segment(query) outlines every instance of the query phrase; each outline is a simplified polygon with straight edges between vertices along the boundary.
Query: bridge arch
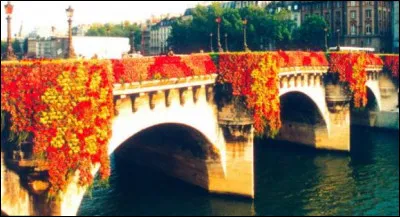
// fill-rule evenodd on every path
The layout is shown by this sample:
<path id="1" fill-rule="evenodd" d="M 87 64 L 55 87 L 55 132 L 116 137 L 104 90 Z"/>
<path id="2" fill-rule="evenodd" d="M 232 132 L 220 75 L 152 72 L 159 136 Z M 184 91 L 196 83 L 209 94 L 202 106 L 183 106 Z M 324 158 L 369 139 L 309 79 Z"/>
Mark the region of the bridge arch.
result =
<path id="1" fill-rule="evenodd" d="M 381 111 L 380 99 L 379 95 L 381 94 L 379 93 L 374 92 L 374 89 L 367 86 L 367 97 L 368 101 L 366 107 L 369 111 Z M 378 95 L 376 94 L 380 94 Z"/>
<path id="2" fill-rule="evenodd" d="M 381 99 L 381 93 L 379 87 L 379 82 L 375 81 L 369 81 L 366 83 L 367 93 L 368 103 L 367 108 L 369 104 L 371 106 L 370 101 L 373 101 L 375 104 L 376 102 L 376 109 L 375 107 L 373 111 L 380 111 L 382 110 Z"/>
<path id="3" fill-rule="evenodd" d="M 324 111 L 327 107 L 321 103 L 325 103 L 325 97 L 315 98 L 310 97 L 310 95 L 300 91 L 288 91 L 280 95 L 281 103 L 281 114 L 282 126 L 277 138 L 279 140 L 290 141 L 314 147 L 319 147 L 321 142 L 324 138 L 329 136 L 329 116 Z"/>
<path id="4" fill-rule="evenodd" d="M 208 189 L 210 177 L 217 169 L 223 174 L 220 159 L 220 154 L 215 152 L 214 147 L 201 132 L 187 125 L 168 123 L 153 126 L 135 134 L 115 150 L 112 158 L 113 172 L 110 178 L 112 192 L 101 192 L 101 197 L 114 198 L 109 203 L 114 207 L 121 207 L 120 203 L 125 204 L 134 203 L 138 199 L 135 195 L 146 195 L 143 200 L 157 201 L 157 198 L 150 198 L 155 194 L 149 193 L 146 190 L 159 188 L 146 184 L 151 182 L 152 185 L 169 186 L 173 189 L 176 187 L 175 181 L 171 183 L 169 178 L 164 178 L 163 173 L 204 189 Z M 96 201 L 83 197 L 81 206 L 78 210 L 78 214 L 86 215 L 94 213 L 81 213 L 86 209 L 82 207 L 96 207 Z M 172 190 L 167 194 L 163 191 L 160 198 L 169 197 Z M 113 215 L 107 210 L 102 210 L 104 215 Z M 214 162 L 211 168 L 209 164 L 210 161 Z M 97 197 L 95 190 L 93 197 Z M 119 193 L 113 193 L 114 190 Z M 120 200 L 128 200 L 123 202 Z"/>
<path id="5" fill-rule="evenodd" d="M 153 140 L 155 139 L 159 140 L 162 139 L 166 143 L 171 141 L 176 142 L 181 142 L 186 144 L 199 151 L 194 154 L 200 154 L 202 158 L 206 157 L 219 158 L 220 156 L 219 151 L 205 134 L 192 126 L 186 124 L 178 123 L 164 123 L 148 127 L 134 134 L 120 145 L 114 152 L 115 153 L 121 150 L 126 146 L 135 145 L 135 143 L 130 141 L 135 139 L 140 145 L 143 136 L 146 140 L 150 140 L 146 142 L 158 142 Z M 151 137 L 148 135 L 156 135 L 162 138 Z M 193 145 L 188 143 L 188 142 L 194 141 Z M 189 147 L 182 147 L 185 148 L 191 148 Z"/>
<path id="6" fill-rule="evenodd" d="M 321 88 L 317 90 L 306 88 L 287 89 L 283 88 L 285 89 L 281 89 L 280 93 L 281 105 L 281 114 L 283 109 L 282 106 L 282 99 L 283 99 L 291 95 L 295 95 L 298 97 L 303 97 L 301 98 L 305 101 L 300 100 L 296 102 L 300 103 L 295 105 L 294 104 L 294 108 L 299 107 L 296 105 L 300 105 L 305 103 L 304 102 L 308 103 L 308 104 L 316 109 L 316 114 L 320 115 L 321 118 L 322 116 L 323 124 L 326 126 L 328 135 L 329 135 L 330 129 L 330 124 L 329 111 L 326 105 L 325 96 L 325 89 Z"/>
<path id="7" fill-rule="evenodd" d="M 154 97 L 154 105 L 150 107 L 150 94 L 145 94 L 141 95 L 135 100 L 138 107 L 133 111 L 133 101 L 128 97 L 118 99 L 115 104 L 118 112 L 113 120 L 112 127 L 112 136 L 109 142 L 108 155 L 112 154 L 131 138 L 142 133 L 150 129 L 154 129 L 160 126 L 170 125 L 179 126 L 186 129 L 190 132 L 195 132 L 207 142 L 216 152 L 220 153 L 216 161 L 206 159 L 208 172 L 213 174 L 209 181 L 210 186 L 209 191 L 218 191 L 218 180 L 223 180 L 226 175 L 226 153 L 225 140 L 222 131 L 218 124 L 217 111 L 217 107 L 206 100 L 205 88 L 201 88 L 198 99 L 195 103 L 191 94 L 187 94 L 185 104 L 180 103 L 180 95 L 178 90 L 170 89 L 169 96 L 171 97 L 170 104 L 166 106 L 164 93 L 160 93 L 161 97 Z M 68 187 L 61 205 L 61 213 L 68 215 L 76 215 L 83 199 L 86 189 L 78 186 L 75 179 Z M 93 170 L 92 174 L 96 174 L 99 168 L 97 167 Z"/>

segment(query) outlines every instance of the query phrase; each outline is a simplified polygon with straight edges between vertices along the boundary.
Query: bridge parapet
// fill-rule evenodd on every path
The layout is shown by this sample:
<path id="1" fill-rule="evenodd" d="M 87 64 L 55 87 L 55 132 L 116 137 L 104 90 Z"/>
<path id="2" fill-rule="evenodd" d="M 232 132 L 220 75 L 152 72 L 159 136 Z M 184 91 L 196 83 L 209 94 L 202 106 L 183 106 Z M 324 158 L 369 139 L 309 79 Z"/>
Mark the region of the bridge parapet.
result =
<path id="1" fill-rule="evenodd" d="M 113 93 L 114 96 L 119 95 L 127 95 L 141 93 L 160 91 L 165 90 L 179 88 L 183 88 L 199 86 L 203 85 L 214 84 L 216 80 L 217 74 L 212 74 L 208 75 L 193 76 L 181 78 L 174 78 L 159 80 L 146 81 L 130 83 L 120 84 L 114 84 L 114 88 Z"/>
<path id="2" fill-rule="evenodd" d="M 279 73 L 280 83 L 280 88 L 303 87 L 323 86 L 323 77 L 328 71 L 329 67 L 320 66 L 317 66 L 313 67 L 293 67 L 281 68 Z"/>
<path id="3" fill-rule="evenodd" d="M 150 108 L 154 109 L 156 102 L 160 100 L 160 98 L 164 98 L 167 109 L 171 104 L 172 96 L 169 90 L 175 89 L 179 89 L 179 99 L 182 106 L 187 102 L 189 94 L 190 92 L 192 96 L 195 104 L 198 101 L 201 87 L 206 89 L 206 98 L 208 102 L 211 102 L 213 98 L 213 91 L 212 87 L 215 83 L 217 75 L 215 74 L 209 75 L 194 76 L 182 78 L 174 78 L 161 80 L 157 80 L 138 82 L 127 84 L 114 84 L 114 88 L 113 92 L 114 98 L 114 113 L 118 115 L 117 102 L 120 99 L 130 98 L 132 107 L 132 112 L 137 112 L 140 103 L 137 99 L 145 95 L 148 95 Z"/>

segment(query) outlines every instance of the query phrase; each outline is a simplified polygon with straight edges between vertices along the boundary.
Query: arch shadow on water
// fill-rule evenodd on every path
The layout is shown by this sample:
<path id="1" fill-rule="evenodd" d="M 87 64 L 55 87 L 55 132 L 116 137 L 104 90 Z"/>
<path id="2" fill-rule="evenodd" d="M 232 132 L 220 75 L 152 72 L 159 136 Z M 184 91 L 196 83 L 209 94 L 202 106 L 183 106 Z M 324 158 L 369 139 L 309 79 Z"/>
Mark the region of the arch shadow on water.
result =
<path id="1" fill-rule="evenodd" d="M 281 115 L 282 127 L 276 138 L 277 140 L 290 141 L 296 140 L 298 142 L 294 144 L 304 144 L 315 148 L 316 140 L 316 130 L 323 131 L 326 135 L 328 134 L 327 121 L 323 114 L 321 110 L 313 100 L 309 96 L 305 94 L 300 92 L 295 91 L 293 92 L 289 92 L 285 94 L 280 97 L 281 101 Z"/>
<path id="2" fill-rule="evenodd" d="M 209 215 L 212 210 L 208 194 L 204 189 L 197 187 L 175 178 L 165 175 L 165 173 L 183 174 L 187 173 L 187 178 L 206 188 L 208 184 L 207 160 L 220 161 L 220 157 L 213 146 L 201 133 L 190 127 L 179 124 L 162 124 L 147 129 L 137 134 L 120 146 L 111 157 L 111 165 L 112 171 L 110 179 L 110 188 L 103 189 L 95 186 L 92 199 L 86 195 L 77 215 L 184 215 L 188 213 L 199 213 L 203 215 Z"/>

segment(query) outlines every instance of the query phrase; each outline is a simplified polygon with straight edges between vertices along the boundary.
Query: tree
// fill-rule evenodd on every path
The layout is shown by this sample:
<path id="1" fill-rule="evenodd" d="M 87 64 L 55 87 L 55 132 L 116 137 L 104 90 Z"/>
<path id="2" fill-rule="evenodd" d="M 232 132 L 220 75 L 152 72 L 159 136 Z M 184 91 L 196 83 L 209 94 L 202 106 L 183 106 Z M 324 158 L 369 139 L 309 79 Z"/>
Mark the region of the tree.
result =
<path id="1" fill-rule="evenodd" d="M 327 24 L 323 17 L 316 15 L 311 15 L 305 19 L 300 28 L 298 33 L 296 33 L 296 41 L 303 49 L 320 50 L 324 50 L 325 44 L 325 33 L 324 29 L 327 28 L 329 29 Z M 327 34 L 329 33 L 328 31 Z"/>
<path id="2" fill-rule="evenodd" d="M 1 41 L 1 54 L 2 58 L 5 53 L 7 48 L 7 43 L 3 41 Z"/>
<path id="3" fill-rule="evenodd" d="M 253 6 L 238 9 L 226 8 L 222 8 L 220 3 L 213 3 L 210 7 L 198 6 L 192 10 L 193 20 L 180 20 L 172 25 L 172 32 L 169 39 L 169 44 L 173 45 L 176 52 L 183 53 L 197 52 L 202 49 L 203 50 L 210 51 L 210 33 L 213 33 L 213 49 L 217 50 L 217 24 L 215 21 L 217 17 L 221 17 L 221 43 L 224 48 L 224 34 L 228 33 L 228 46 L 230 51 L 243 51 L 244 40 L 243 31 L 243 20 L 248 19 L 246 35 L 247 35 L 247 44 L 251 50 L 263 50 L 264 46 L 267 42 L 275 42 L 278 47 L 284 49 L 289 48 L 292 44 L 292 35 L 295 28 L 295 23 L 290 19 L 291 15 L 289 11 L 281 11 L 279 14 L 269 15 L 264 8 Z"/>

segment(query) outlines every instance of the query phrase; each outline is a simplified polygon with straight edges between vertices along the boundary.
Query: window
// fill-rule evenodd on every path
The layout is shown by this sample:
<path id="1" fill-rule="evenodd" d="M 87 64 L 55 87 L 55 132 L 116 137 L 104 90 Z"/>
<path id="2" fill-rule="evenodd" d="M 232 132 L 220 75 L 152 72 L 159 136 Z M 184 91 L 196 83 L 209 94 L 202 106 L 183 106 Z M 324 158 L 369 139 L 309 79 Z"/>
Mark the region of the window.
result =
<path id="1" fill-rule="evenodd" d="M 366 29 L 366 34 L 372 34 L 372 31 L 371 24 L 367 23 L 365 27 Z"/>
<path id="2" fill-rule="evenodd" d="M 351 39 L 351 45 L 355 45 L 356 44 L 356 40 L 355 39 Z"/>
<path id="3" fill-rule="evenodd" d="M 351 24 L 351 35 L 356 35 L 356 24 L 352 23 L 354 24 Z"/>
<path id="4" fill-rule="evenodd" d="M 371 38 L 367 38 L 366 41 L 366 42 L 367 45 L 371 45 L 372 43 L 372 42 Z"/>
<path id="5" fill-rule="evenodd" d="M 351 13 L 351 18 L 354 19 L 356 18 L 356 11 L 352 10 Z"/>
<path id="6" fill-rule="evenodd" d="M 369 8 L 367 11 L 366 9 L 366 18 L 372 18 L 372 12 Z"/>
<path id="7" fill-rule="evenodd" d="M 298 5 L 294 5 L 294 10 L 297 10 L 298 9 Z"/>
<path id="8" fill-rule="evenodd" d="M 291 11 L 291 5 L 289 5 L 288 8 L 289 11 Z"/>
<path id="9" fill-rule="evenodd" d="M 329 13 L 327 13 L 329 12 L 325 13 L 325 19 L 328 23 L 330 18 L 329 16 Z"/>
<path id="10" fill-rule="evenodd" d="M 336 7 L 339 8 L 342 6 L 340 4 L 342 3 L 339 1 L 336 2 Z"/>
<path id="11" fill-rule="evenodd" d="M 356 1 L 350 1 L 350 6 L 356 6 Z"/>
<path id="12" fill-rule="evenodd" d="M 335 15 L 336 19 L 336 20 L 340 20 L 340 11 L 336 11 Z"/>

